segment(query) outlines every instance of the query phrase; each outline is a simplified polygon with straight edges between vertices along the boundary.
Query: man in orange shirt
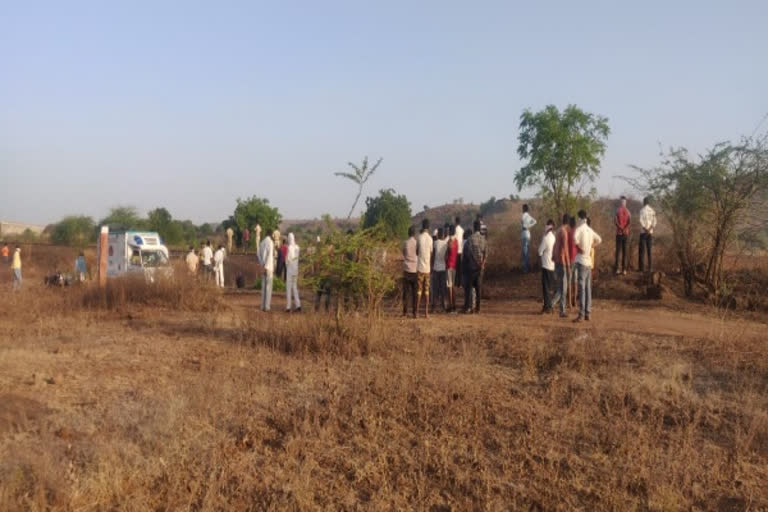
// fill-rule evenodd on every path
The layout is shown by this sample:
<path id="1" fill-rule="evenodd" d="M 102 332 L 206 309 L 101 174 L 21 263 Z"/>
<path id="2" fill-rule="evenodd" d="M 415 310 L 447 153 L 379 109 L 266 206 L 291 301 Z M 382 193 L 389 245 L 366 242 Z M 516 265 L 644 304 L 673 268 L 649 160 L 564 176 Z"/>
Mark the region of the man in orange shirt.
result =
<path id="1" fill-rule="evenodd" d="M 4 263 L 8 264 L 10 262 L 9 257 L 9 248 L 7 244 L 8 243 L 4 243 L 2 248 L 1 253 Z"/>

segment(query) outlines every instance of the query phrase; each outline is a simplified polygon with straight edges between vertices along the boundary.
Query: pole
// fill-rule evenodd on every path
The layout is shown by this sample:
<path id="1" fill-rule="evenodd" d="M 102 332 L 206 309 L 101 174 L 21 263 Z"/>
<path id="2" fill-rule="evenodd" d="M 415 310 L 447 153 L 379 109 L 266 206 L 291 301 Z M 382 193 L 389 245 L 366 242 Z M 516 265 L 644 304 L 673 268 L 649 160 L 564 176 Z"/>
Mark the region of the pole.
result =
<path id="1" fill-rule="evenodd" d="M 99 287 L 104 288 L 106 287 L 107 279 L 108 252 L 108 236 L 109 230 L 108 226 L 101 226 L 99 245 L 97 259 L 97 272 Z"/>

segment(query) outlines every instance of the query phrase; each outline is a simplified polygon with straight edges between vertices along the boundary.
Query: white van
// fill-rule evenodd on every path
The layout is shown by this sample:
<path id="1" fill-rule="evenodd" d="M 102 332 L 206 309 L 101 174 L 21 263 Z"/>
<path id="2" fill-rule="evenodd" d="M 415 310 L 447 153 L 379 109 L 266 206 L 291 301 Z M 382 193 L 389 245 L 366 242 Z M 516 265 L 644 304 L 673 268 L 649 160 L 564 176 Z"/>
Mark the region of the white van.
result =
<path id="1" fill-rule="evenodd" d="M 107 277 L 115 277 L 133 273 L 143 273 L 149 281 L 153 281 L 155 276 L 158 272 L 168 275 L 172 273 L 168 249 L 163 243 L 158 233 L 141 231 L 117 231 L 108 233 L 107 270 Z"/>

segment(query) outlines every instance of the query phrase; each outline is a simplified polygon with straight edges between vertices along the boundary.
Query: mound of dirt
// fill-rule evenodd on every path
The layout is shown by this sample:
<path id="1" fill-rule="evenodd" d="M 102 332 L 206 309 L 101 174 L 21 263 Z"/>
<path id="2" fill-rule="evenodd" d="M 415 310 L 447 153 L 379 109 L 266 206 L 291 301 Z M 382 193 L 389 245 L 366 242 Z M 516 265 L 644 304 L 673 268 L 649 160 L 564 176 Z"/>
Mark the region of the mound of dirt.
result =
<path id="1" fill-rule="evenodd" d="M 676 294 L 664 283 L 665 275 L 659 271 L 648 274 L 633 274 L 622 276 L 617 276 L 610 272 L 600 272 L 593 281 L 593 294 L 595 298 L 617 300 L 663 300 L 667 301 L 677 299 Z"/>

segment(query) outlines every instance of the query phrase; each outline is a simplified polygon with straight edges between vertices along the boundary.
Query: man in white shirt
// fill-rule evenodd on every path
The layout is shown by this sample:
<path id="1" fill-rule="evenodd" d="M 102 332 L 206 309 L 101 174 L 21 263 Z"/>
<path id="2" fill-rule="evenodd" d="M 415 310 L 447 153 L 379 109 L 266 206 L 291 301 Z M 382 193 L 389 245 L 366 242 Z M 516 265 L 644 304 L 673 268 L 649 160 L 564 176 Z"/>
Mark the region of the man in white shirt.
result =
<path id="1" fill-rule="evenodd" d="M 214 254 L 213 259 L 213 263 L 215 279 L 216 286 L 223 288 L 224 286 L 224 269 L 223 265 L 225 257 L 225 251 L 224 246 L 220 244 L 217 250 Z"/>
<path id="2" fill-rule="evenodd" d="M 542 314 L 553 313 L 552 296 L 552 291 L 555 280 L 554 272 L 555 266 L 553 259 L 553 250 L 555 243 L 555 237 L 553 232 L 554 224 L 553 220 L 548 220 L 546 226 L 545 233 L 539 246 L 538 253 L 540 259 L 542 275 L 543 305 Z"/>
<path id="3" fill-rule="evenodd" d="M 433 273 L 435 277 L 436 288 L 434 305 L 441 304 L 443 312 L 447 311 L 446 310 L 445 302 L 447 297 L 446 253 L 448 248 L 448 242 L 446 235 L 445 228 L 438 228 L 437 239 L 434 244 Z"/>
<path id="4" fill-rule="evenodd" d="M 261 310 L 267 312 L 271 310 L 271 299 L 275 266 L 276 262 L 275 257 L 275 244 L 274 239 L 276 235 L 279 236 L 279 232 L 275 231 L 271 239 L 268 235 L 260 242 L 258 253 L 258 259 L 260 264 L 263 268 L 261 287 L 262 294 L 261 301 Z"/>
<path id="5" fill-rule="evenodd" d="M 455 216 L 455 238 L 457 242 L 458 247 L 457 266 L 456 280 L 454 284 L 457 288 L 458 287 L 462 286 L 462 275 L 461 269 L 463 268 L 461 263 L 463 251 L 464 241 L 464 230 L 461 225 L 461 221 L 459 216 Z"/>
<path id="6" fill-rule="evenodd" d="M 300 253 L 300 248 L 296 242 L 293 233 L 288 233 L 288 247 L 286 259 L 286 312 L 292 312 L 292 299 L 294 299 L 296 312 L 301 312 L 301 305 L 298 288 L 299 259 Z"/>
<path id="7" fill-rule="evenodd" d="M 577 228 L 574 232 L 574 241 L 577 248 L 577 255 L 575 261 L 578 282 L 579 310 L 578 317 L 573 321 L 580 322 L 583 320 L 589 321 L 591 310 L 591 291 L 592 278 L 591 274 L 593 263 L 591 255 L 592 249 L 602 242 L 602 238 L 587 225 L 587 215 L 585 210 L 579 210 L 578 215 L 579 220 Z"/>
<path id="8" fill-rule="evenodd" d="M 530 215 L 528 203 L 522 206 L 521 231 L 522 257 L 522 273 L 528 273 L 530 265 L 529 260 L 529 249 L 531 236 L 530 229 L 536 225 L 537 221 Z"/>
<path id="9" fill-rule="evenodd" d="M 418 284 L 417 293 L 417 303 L 416 314 L 418 315 L 422 295 L 425 295 L 425 318 L 429 316 L 430 277 L 431 269 L 431 258 L 433 250 L 433 240 L 429 230 L 429 220 L 425 218 L 422 222 L 422 229 L 417 241 L 417 280 Z"/>
<path id="10" fill-rule="evenodd" d="M 652 273 L 652 256 L 653 232 L 657 224 L 656 213 L 650 205 L 650 197 L 645 197 L 643 202 L 644 206 L 640 209 L 639 218 L 641 226 L 641 231 L 639 241 L 639 271 L 644 272 L 644 255 L 647 254 L 648 267 L 648 271 Z"/>
<path id="11" fill-rule="evenodd" d="M 203 265 L 203 272 L 206 279 L 209 279 L 213 271 L 212 267 L 213 257 L 213 253 L 210 240 L 208 240 L 203 248 L 201 252 L 202 261 Z"/>

